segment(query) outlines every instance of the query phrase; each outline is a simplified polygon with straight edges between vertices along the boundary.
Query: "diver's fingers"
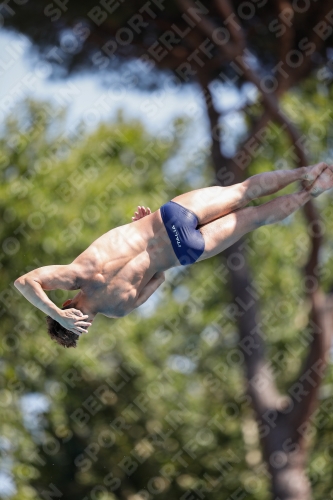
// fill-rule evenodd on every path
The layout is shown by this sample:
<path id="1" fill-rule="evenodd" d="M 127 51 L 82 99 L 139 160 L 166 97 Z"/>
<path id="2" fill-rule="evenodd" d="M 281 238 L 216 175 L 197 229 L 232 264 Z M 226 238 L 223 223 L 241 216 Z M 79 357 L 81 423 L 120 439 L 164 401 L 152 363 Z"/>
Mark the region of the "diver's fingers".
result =
<path id="1" fill-rule="evenodd" d="M 85 329 L 80 327 L 76 327 L 71 330 L 72 331 L 77 334 L 80 335 L 83 333 L 88 333 L 88 330 Z"/>
<path id="2" fill-rule="evenodd" d="M 78 321 L 75 323 L 75 327 L 86 327 L 84 326 L 90 327 L 91 325 L 91 323 L 89 322 L 82 321 Z"/>

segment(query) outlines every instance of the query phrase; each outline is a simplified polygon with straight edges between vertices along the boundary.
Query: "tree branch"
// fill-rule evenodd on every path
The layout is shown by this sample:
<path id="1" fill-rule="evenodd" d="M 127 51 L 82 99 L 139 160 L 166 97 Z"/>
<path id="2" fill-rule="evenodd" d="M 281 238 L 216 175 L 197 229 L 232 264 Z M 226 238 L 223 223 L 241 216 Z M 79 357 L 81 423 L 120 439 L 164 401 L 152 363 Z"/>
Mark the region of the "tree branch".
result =
<path id="1" fill-rule="evenodd" d="M 218 27 L 207 18 L 203 16 L 200 23 L 196 27 L 209 37 L 211 41 L 215 44 L 222 54 L 226 54 L 230 57 L 235 57 L 240 69 L 247 80 L 255 85 L 261 94 L 262 95 L 263 103 L 270 112 L 272 117 L 280 123 L 284 125 L 293 143 L 299 158 L 298 164 L 306 165 L 306 158 L 302 146 L 299 141 L 300 136 L 295 127 L 279 108 L 278 102 L 276 96 L 267 89 L 264 88 L 263 84 L 257 74 L 254 72 L 246 61 L 243 52 L 239 47 L 237 51 L 229 48 L 231 47 L 227 44 L 221 45 L 216 45 L 214 37 L 214 32 Z M 194 8 L 193 0 L 176 0 L 185 13 L 187 9 Z"/>
<path id="2" fill-rule="evenodd" d="M 291 23 L 294 16 L 294 12 L 292 7 L 289 1 L 285 0 L 275 0 L 279 17 L 279 21 L 283 24 L 284 28 L 284 32 L 282 33 L 281 42 L 279 45 L 279 65 L 283 67 L 283 70 L 277 72 L 278 88 L 276 92 L 278 96 L 278 92 L 283 93 L 284 87 L 288 88 L 290 84 L 288 80 L 290 76 L 288 72 L 290 65 L 286 64 L 286 60 L 289 53 L 293 46 L 294 37 L 295 33 L 293 27 Z"/>
<path id="3" fill-rule="evenodd" d="M 326 38 L 317 30 L 312 29 L 308 31 L 312 34 L 307 42 L 307 46 L 311 48 L 311 50 L 306 50 L 303 54 L 303 59 L 301 64 L 298 67 L 290 69 L 290 65 L 286 64 L 282 70 L 289 74 L 290 78 L 287 85 L 282 83 L 282 78 L 280 78 L 281 85 L 277 90 L 277 94 L 280 96 L 286 90 L 290 88 L 306 76 L 312 69 L 314 49 L 310 47 L 315 46 L 315 50 L 319 53 L 325 45 Z M 328 1 L 317 3 L 318 17 L 313 16 L 313 28 L 322 21 L 325 21 L 325 18 L 332 9 L 332 3 Z"/>
<path id="4" fill-rule="evenodd" d="M 225 43 L 223 45 L 216 45 L 214 38 L 214 30 L 216 34 L 217 32 L 218 26 L 214 25 L 207 17 L 203 15 L 200 21 L 196 27 L 204 34 L 209 37 L 212 42 L 218 47 L 222 54 L 227 56 L 230 61 L 237 56 L 241 54 L 241 49 L 236 45 L 229 42 Z M 185 13 L 189 10 L 195 9 L 195 5 L 192 0 L 177 0 L 178 5 L 179 5 L 181 10 Z"/>
<path id="5" fill-rule="evenodd" d="M 242 52 L 245 47 L 245 39 L 242 27 L 241 27 L 240 23 L 235 23 L 236 16 L 233 8 L 229 0 L 215 0 L 216 5 L 219 12 L 220 12 L 223 19 L 230 33 L 232 38 L 233 38 L 234 44 L 238 46 L 237 52 Z"/>

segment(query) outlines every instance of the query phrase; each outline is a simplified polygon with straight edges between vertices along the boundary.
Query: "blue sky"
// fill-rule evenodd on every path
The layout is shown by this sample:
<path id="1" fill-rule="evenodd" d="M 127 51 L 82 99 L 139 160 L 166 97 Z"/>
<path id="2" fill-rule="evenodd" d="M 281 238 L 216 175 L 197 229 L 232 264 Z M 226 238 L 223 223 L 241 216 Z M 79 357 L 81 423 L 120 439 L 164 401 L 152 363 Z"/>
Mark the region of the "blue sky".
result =
<path id="1" fill-rule="evenodd" d="M 195 85 L 183 87 L 174 91 L 162 89 L 158 91 L 149 93 L 132 90 L 124 93 L 103 87 L 97 77 L 85 74 L 64 80 L 53 81 L 47 78 L 49 71 L 49 66 L 36 58 L 31 51 L 31 44 L 27 38 L 21 35 L 1 30 L 0 35 L 0 115 L 0 124 L 16 103 L 26 96 L 31 96 L 37 99 L 48 99 L 58 104 L 67 106 L 69 115 L 68 128 L 75 128 L 77 122 L 82 119 L 94 128 L 102 120 L 113 120 L 119 108 L 123 109 L 125 117 L 132 118 L 140 118 L 148 130 L 154 133 L 161 133 L 176 116 L 187 116 L 193 123 L 192 137 L 194 146 L 200 143 L 207 143 L 209 130 L 204 103 L 199 87 Z M 229 89 L 214 90 L 215 101 L 218 109 L 225 110 L 240 104 L 240 96 Z M 230 113 L 226 119 L 227 125 L 226 135 L 230 136 L 226 142 L 226 148 L 233 152 L 232 137 L 242 126 L 242 119 L 238 113 Z"/>
<path id="2" fill-rule="evenodd" d="M 99 102 L 103 100 L 103 94 L 107 96 L 105 110 L 102 105 L 98 106 L 98 113 L 101 119 L 112 118 L 120 107 L 123 108 L 126 116 L 140 118 L 147 127 L 155 131 L 162 128 L 175 117 L 198 105 L 196 101 L 198 90 L 189 87 L 176 92 L 145 93 L 137 91 L 126 91 L 126 95 L 115 92 L 111 93 L 101 86 L 97 77 L 82 75 L 68 79 L 54 82 L 48 79 L 48 67 L 32 56 L 29 50 L 31 44 L 25 37 L 9 32 L 1 32 L 0 37 L 0 74 L 1 78 L 0 97 L 0 112 L 2 117 L 9 112 L 13 105 L 23 97 L 28 95 L 41 99 L 49 99 L 57 103 L 69 106 L 71 125 L 78 119 L 83 118 L 96 122 L 95 115 L 88 112 Z M 149 97 L 155 111 L 158 111 L 158 120 L 152 119 L 152 113 L 143 111 L 148 108 L 145 103 Z"/>

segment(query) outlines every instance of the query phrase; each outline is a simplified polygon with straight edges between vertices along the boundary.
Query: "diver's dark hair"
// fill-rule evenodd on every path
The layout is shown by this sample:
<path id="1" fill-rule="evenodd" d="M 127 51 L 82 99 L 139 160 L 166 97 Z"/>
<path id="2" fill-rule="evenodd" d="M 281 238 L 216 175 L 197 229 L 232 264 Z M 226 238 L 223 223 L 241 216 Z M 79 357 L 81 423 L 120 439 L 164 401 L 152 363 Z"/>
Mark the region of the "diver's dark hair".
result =
<path id="1" fill-rule="evenodd" d="M 79 335 L 76 334 L 65 328 L 52 318 L 50 316 L 46 316 L 46 320 L 47 324 L 48 332 L 51 338 L 57 342 L 60 345 L 67 348 L 72 347 L 77 347 L 77 340 L 79 339 Z M 63 310 L 73 307 L 69 304 L 68 306 L 62 308 Z"/>

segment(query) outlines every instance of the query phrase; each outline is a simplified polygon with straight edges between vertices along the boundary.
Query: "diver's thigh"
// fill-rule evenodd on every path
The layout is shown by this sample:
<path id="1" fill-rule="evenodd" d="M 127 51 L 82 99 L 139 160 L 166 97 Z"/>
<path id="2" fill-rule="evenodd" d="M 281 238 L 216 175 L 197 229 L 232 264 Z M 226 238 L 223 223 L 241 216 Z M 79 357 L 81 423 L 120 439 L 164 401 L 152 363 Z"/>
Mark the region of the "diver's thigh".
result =
<path id="1" fill-rule="evenodd" d="M 194 212 L 198 218 L 200 225 L 206 224 L 243 206 L 247 203 L 243 195 L 243 192 L 240 184 L 226 187 L 214 186 L 191 191 L 178 196 L 171 200 Z"/>
<path id="2" fill-rule="evenodd" d="M 236 242 L 245 234 L 253 230 L 257 227 L 257 216 L 256 207 L 247 207 L 224 216 L 200 227 L 199 229 L 204 238 L 205 246 L 205 250 L 198 260 L 199 261 L 215 256 Z"/>

